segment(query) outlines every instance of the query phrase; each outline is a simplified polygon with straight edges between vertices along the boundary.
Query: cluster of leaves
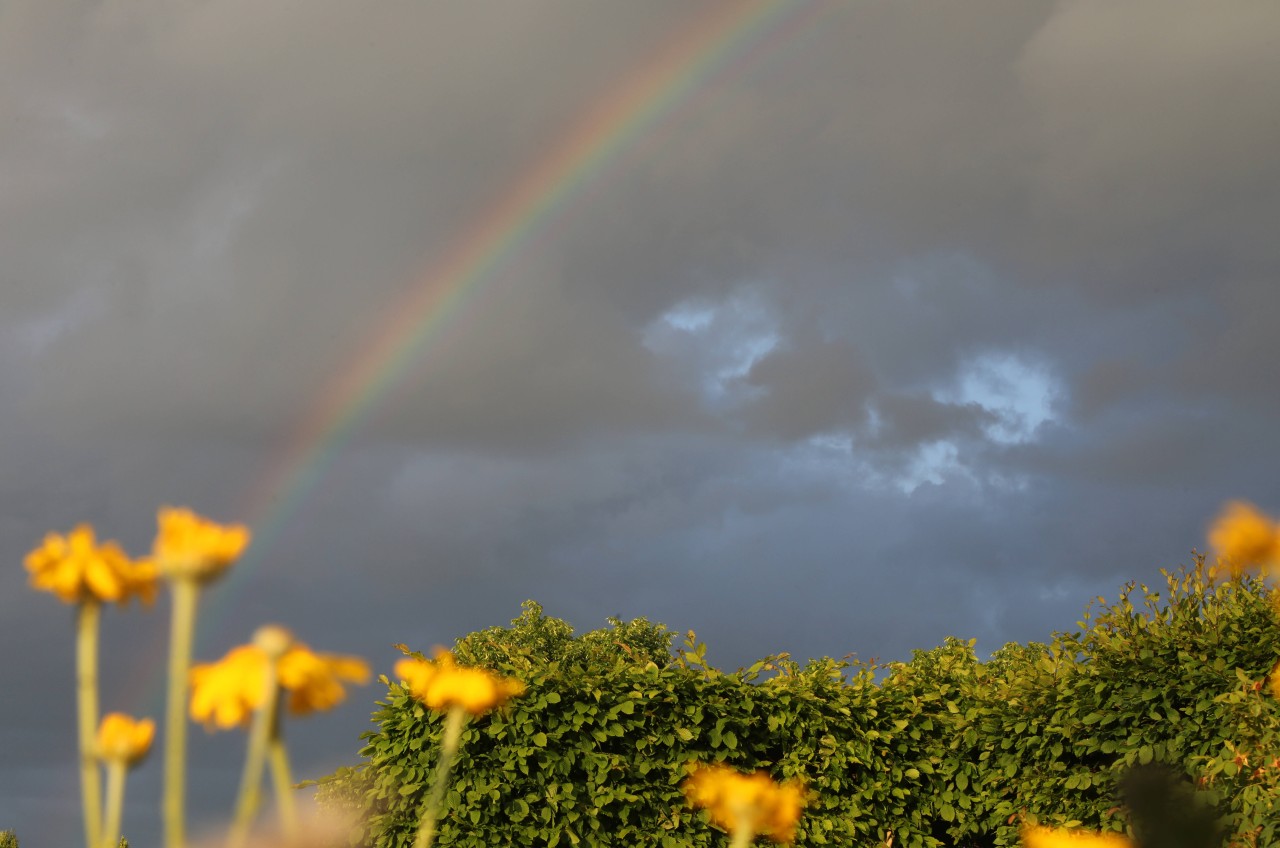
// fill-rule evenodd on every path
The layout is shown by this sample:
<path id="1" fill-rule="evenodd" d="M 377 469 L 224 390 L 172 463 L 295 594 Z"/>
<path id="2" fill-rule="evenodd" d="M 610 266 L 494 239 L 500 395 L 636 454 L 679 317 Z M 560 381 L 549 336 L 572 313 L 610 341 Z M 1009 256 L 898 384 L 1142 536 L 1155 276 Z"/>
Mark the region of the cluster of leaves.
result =
<path id="1" fill-rule="evenodd" d="M 805 781 L 811 794 L 797 837 L 798 845 L 1016 846 L 1022 822 L 1122 830 L 1134 805 L 1117 803 L 1120 781 L 1135 767 L 1162 762 L 1217 814 L 1238 845 L 1275 844 L 1280 746 L 1280 706 L 1262 691 L 1262 680 L 1280 653 L 1280 623 L 1262 587 L 1252 582 L 1212 586 L 1199 559 L 1193 569 L 1167 575 L 1167 592 L 1127 585 L 1116 603 L 1086 615 L 1079 632 L 1055 635 L 1048 644 L 1008 645 L 982 663 L 970 643 L 953 639 L 906 662 L 876 667 L 826 659 L 802 665 L 775 656 L 729 674 L 710 667 L 693 635 L 673 657 L 670 631 L 641 619 L 574 637 L 570 628 L 531 603 L 511 628 L 494 628 L 459 639 L 457 656 L 523 679 L 529 691 L 506 709 L 467 726 L 438 837 L 442 846 L 628 844 L 672 848 L 723 844 L 723 835 L 686 806 L 680 787 L 691 763 L 718 761 Z M 442 721 L 390 681 L 357 767 L 341 770 L 321 784 L 321 801 L 359 815 L 352 844 L 380 848 L 410 846 L 440 743 Z"/>
<path id="2" fill-rule="evenodd" d="M 453 653 L 460 664 L 523 672 L 555 663 L 564 668 L 611 668 L 621 656 L 628 664 L 643 666 L 649 662 L 665 667 L 671 660 L 672 632 L 643 618 L 625 622 L 617 618 L 608 618 L 608 628 L 597 629 L 575 637 L 572 627 L 566 621 L 546 616 L 541 605 L 532 600 L 522 603 L 522 614 L 506 628 L 496 626 L 464 636 L 455 643 Z"/>

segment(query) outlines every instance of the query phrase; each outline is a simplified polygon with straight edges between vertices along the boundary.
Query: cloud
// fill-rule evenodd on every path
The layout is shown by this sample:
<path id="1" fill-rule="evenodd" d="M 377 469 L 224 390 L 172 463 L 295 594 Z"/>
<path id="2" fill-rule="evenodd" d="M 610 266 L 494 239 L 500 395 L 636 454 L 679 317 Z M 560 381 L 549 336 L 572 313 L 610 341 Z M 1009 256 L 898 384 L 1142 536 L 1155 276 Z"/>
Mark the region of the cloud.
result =
<path id="1" fill-rule="evenodd" d="M 848 343 L 825 343 L 799 349 L 777 348 L 757 360 L 743 378 L 750 387 L 761 390 L 762 396 L 751 405 L 747 416 L 762 432 L 788 439 L 796 439 L 832 431 L 846 431 L 859 426 L 865 414 L 863 406 L 876 386 L 875 376 L 861 363 L 856 349 Z"/>
<path id="2" fill-rule="evenodd" d="M 1264 34 L 1280 23 L 1280 12 L 1272 7 L 1245 4 L 1224 15 L 1192 2 L 1113 5 L 1099 2 L 1064 3 L 1026 45 L 1018 63 L 1018 74 L 1036 113 L 1037 162 L 1031 182 L 1044 223 L 1061 225 L 1054 242 L 1070 252 L 1088 243 L 1096 279 L 1115 296 L 1140 297 L 1168 286 L 1176 290 L 1203 284 L 1197 276 L 1231 240 L 1231 263 L 1275 262 L 1275 246 L 1241 234 L 1238 228 L 1275 201 L 1273 193 L 1261 187 L 1277 184 L 1277 162 L 1267 152 L 1280 143 L 1280 130 L 1269 116 L 1269 83 L 1280 71 L 1280 62 Z M 1160 255 L 1151 250 L 1156 242 L 1167 245 Z"/>

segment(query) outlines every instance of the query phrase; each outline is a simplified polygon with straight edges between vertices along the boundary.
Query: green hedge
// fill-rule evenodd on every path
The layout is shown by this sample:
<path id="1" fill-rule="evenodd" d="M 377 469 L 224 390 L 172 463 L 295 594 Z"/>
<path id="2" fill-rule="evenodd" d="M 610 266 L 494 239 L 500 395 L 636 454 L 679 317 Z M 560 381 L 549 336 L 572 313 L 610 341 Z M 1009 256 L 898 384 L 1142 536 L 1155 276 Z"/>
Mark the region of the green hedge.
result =
<path id="1" fill-rule="evenodd" d="M 1055 634 L 1048 644 L 1008 645 L 981 663 L 969 642 L 953 639 L 906 662 L 874 667 L 824 659 L 801 666 L 780 655 L 730 674 L 709 667 L 692 635 L 672 659 L 670 632 L 639 618 L 579 636 L 531 602 L 511 628 L 492 628 L 458 640 L 459 661 L 481 663 L 525 681 L 529 691 L 501 712 L 470 722 L 465 733 L 436 843 L 441 846 L 723 846 L 725 835 L 685 805 L 681 787 L 689 763 L 715 760 L 804 780 L 812 792 L 797 836 L 797 845 L 875 846 L 889 839 L 902 848 L 1015 845 L 1022 821 L 1122 830 L 1127 822 L 1116 800 L 1117 780 L 1133 765 L 1165 762 L 1199 788 L 1240 844 L 1275 844 L 1280 711 L 1260 683 L 1280 653 L 1280 624 L 1262 587 L 1253 582 L 1211 587 L 1200 558 L 1193 569 L 1168 575 L 1165 594 L 1130 584 L 1117 602 L 1086 615 L 1077 633 Z M 380 848 L 410 846 L 438 750 L 442 721 L 390 681 L 356 768 L 342 769 L 321 784 L 321 802 L 359 814 L 351 844 Z"/>

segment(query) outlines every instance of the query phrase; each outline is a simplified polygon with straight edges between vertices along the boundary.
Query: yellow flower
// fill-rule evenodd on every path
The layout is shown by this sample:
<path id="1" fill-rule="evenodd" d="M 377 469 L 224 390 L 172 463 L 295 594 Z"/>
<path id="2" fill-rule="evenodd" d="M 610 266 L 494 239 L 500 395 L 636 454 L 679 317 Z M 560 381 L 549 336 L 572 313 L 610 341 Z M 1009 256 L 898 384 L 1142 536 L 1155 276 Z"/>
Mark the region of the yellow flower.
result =
<path id="1" fill-rule="evenodd" d="M 685 795 L 691 805 L 706 809 L 713 822 L 731 833 L 747 830 L 752 836 L 760 835 L 782 843 L 793 842 L 804 802 L 804 787 L 796 782 L 779 784 L 762 771 L 747 775 L 725 765 L 699 765 L 684 784 Z"/>
<path id="2" fill-rule="evenodd" d="M 1134 848 L 1133 843 L 1123 835 L 1116 833 L 1093 833 L 1081 830 L 1056 829 L 1040 826 L 1033 826 L 1022 829 L 1021 838 L 1023 848 Z"/>
<path id="3" fill-rule="evenodd" d="M 157 518 L 158 531 L 153 548 L 154 560 L 161 573 L 170 577 L 193 578 L 200 581 L 207 581 L 221 574 L 240 556 L 248 544 L 250 537 L 248 529 L 242 525 L 221 525 L 203 518 L 187 509 L 165 507 L 159 510 Z"/>
<path id="4" fill-rule="evenodd" d="M 245 723 L 266 700 L 266 675 L 269 655 L 260 645 L 252 644 L 234 648 L 219 662 L 192 667 L 190 677 L 192 690 L 190 708 L 191 717 L 210 728 L 231 728 Z M 346 697 L 342 680 L 364 684 L 371 673 L 366 663 L 355 657 L 316 653 L 300 643 L 294 642 L 282 653 L 276 667 L 279 683 L 290 695 L 288 707 L 291 713 L 302 714 L 332 708 Z"/>
<path id="5" fill-rule="evenodd" d="M 1280 563 L 1280 530 L 1275 523 L 1250 503 L 1235 501 L 1228 504 L 1212 525 L 1209 532 L 1209 542 L 1219 555 L 1219 567 L 1225 567 L 1233 577 L 1239 577 L 1244 571 L 1256 567 L 1262 568 Z"/>
<path id="6" fill-rule="evenodd" d="M 112 712 L 103 717 L 97 734 L 96 751 L 99 758 L 109 762 L 118 762 L 128 766 L 134 765 L 146 756 L 153 741 L 155 726 L 153 720 L 145 719 L 136 721 L 126 714 Z"/>
<path id="7" fill-rule="evenodd" d="M 396 675 L 405 682 L 412 695 L 431 709 L 444 711 L 456 706 L 475 716 L 481 715 L 523 693 L 525 689 L 523 682 L 500 676 L 481 668 L 457 666 L 450 651 L 438 650 L 434 661 L 411 659 L 400 660 L 395 667 Z"/>
<path id="8" fill-rule="evenodd" d="M 288 706 L 292 713 L 300 714 L 329 709 L 345 700 L 346 693 L 341 680 L 365 686 L 371 674 L 368 664 L 358 657 L 316 653 L 301 644 L 296 644 L 279 659 L 278 668 L 280 683 L 290 694 Z"/>
<path id="9" fill-rule="evenodd" d="M 52 592 L 66 603 L 79 603 L 87 600 L 124 602 L 136 594 L 149 604 L 154 598 L 156 577 L 154 567 L 148 562 L 132 563 L 115 541 L 96 545 L 94 530 L 88 524 L 80 524 L 65 536 L 53 533 L 47 534 L 41 546 L 26 555 L 25 564 L 33 588 Z"/>
<path id="10" fill-rule="evenodd" d="M 217 663 L 196 665 L 190 671 L 191 694 L 190 713 L 192 718 L 205 724 L 207 728 L 231 728 L 245 723 L 266 698 L 266 672 L 267 656 L 261 648 L 253 645 L 245 645 L 233 649 Z"/>

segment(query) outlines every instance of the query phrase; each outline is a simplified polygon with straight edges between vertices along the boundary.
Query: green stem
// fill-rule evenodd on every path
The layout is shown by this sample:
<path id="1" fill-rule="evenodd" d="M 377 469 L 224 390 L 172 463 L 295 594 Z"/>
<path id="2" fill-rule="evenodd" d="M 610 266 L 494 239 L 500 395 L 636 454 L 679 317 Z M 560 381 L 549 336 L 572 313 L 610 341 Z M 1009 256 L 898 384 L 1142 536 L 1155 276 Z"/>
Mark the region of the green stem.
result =
<path id="1" fill-rule="evenodd" d="M 438 818 L 447 787 L 449 774 L 458 749 L 462 731 L 467 715 L 463 708 L 454 705 L 447 715 L 440 756 L 435 772 L 430 793 L 413 848 L 430 848 L 435 835 Z"/>
<path id="2" fill-rule="evenodd" d="M 279 696 L 279 686 L 275 660 L 269 660 L 266 664 L 266 701 L 255 711 L 250 730 L 247 753 L 241 780 L 234 818 L 228 840 L 228 848 L 239 848 L 244 845 L 260 801 L 260 785 Z"/>
<path id="3" fill-rule="evenodd" d="M 277 699 L 276 714 L 269 745 L 269 761 L 280 814 L 282 831 L 287 843 L 292 844 L 297 840 L 299 829 L 298 816 L 288 758 L 281 730 L 281 702 Z"/>
<path id="4" fill-rule="evenodd" d="M 97 760 L 94 750 L 98 718 L 98 638 L 101 606 L 95 599 L 80 602 L 77 618 L 76 662 L 80 765 L 83 811 L 86 845 L 90 848 L 97 848 L 100 829 L 101 789 Z"/>
<path id="5" fill-rule="evenodd" d="M 748 848 L 752 843 L 758 822 L 759 812 L 752 804 L 739 801 L 730 810 L 735 826 L 732 833 L 730 848 Z"/>
<path id="6" fill-rule="evenodd" d="M 101 848 L 117 848 L 119 840 L 127 766 L 123 760 L 110 760 L 107 765 L 106 804 L 104 819 L 105 823 L 102 832 Z"/>
<path id="7" fill-rule="evenodd" d="M 186 729 L 186 704 L 188 688 L 188 676 L 192 650 L 199 586 L 193 578 L 175 577 L 171 580 L 172 594 L 172 606 L 165 746 L 164 795 L 163 805 L 165 844 L 166 848 L 183 848 L 185 842 L 184 827 Z"/>

